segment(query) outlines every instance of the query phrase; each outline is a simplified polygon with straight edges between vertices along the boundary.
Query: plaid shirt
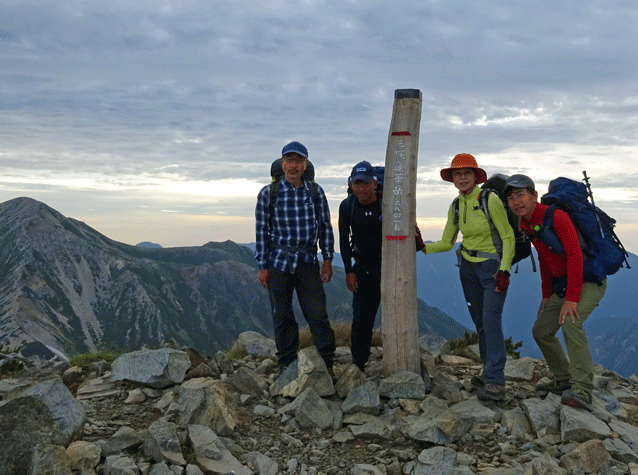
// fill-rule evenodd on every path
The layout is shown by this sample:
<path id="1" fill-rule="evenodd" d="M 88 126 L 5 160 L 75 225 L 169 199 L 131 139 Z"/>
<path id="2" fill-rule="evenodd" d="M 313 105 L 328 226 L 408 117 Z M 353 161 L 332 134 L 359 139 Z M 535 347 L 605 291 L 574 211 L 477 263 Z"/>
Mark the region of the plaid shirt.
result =
<path id="1" fill-rule="evenodd" d="M 255 211 L 256 225 L 256 248 L 255 257 L 261 270 L 271 267 L 287 273 L 294 273 L 300 258 L 304 263 L 317 264 L 317 240 L 321 249 L 324 260 L 332 260 L 334 252 L 334 236 L 330 220 L 330 210 L 323 190 L 317 183 L 317 210 L 321 216 L 315 218 L 315 206 L 311 185 L 305 181 L 301 187 L 297 189 L 283 178 L 279 181 L 278 194 L 275 204 L 272 218 L 270 214 L 270 185 L 265 186 L 259 193 Z"/>

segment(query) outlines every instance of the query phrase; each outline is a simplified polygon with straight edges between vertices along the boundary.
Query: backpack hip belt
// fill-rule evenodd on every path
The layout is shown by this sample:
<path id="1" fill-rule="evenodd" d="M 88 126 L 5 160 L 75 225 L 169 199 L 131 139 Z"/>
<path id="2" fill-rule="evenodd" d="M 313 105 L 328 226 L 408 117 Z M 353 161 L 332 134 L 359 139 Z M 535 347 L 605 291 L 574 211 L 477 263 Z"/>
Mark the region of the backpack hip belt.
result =
<path id="1" fill-rule="evenodd" d="M 462 251 L 469 255 L 469 256 L 474 257 L 497 260 L 498 263 L 500 263 L 501 257 L 499 254 L 473 250 L 469 250 L 464 247 L 463 244 L 460 244 L 456 252 L 457 253 L 458 263 L 459 267 L 460 267 L 462 256 Z"/>

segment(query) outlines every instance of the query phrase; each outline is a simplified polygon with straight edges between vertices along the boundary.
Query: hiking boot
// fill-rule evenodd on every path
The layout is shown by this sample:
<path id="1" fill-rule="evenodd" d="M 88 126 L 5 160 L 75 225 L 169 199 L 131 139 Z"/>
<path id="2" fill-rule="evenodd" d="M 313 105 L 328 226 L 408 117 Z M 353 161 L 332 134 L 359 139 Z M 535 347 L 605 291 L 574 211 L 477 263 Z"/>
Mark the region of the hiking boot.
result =
<path id="1" fill-rule="evenodd" d="M 552 382 L 536 385 L 535 390 L 539 392 L 544 392 L 548 393 L 551 392 L 555 394 L 563 394 L 564 391 L 571 389 L 571 384 L 569 380 L 563 380 L 559 381 L 555 380 L 550 381 Z"/>
<path id="2" fill-rule="evenodd" d="M 482 401 L 500 401 L 504 400 L 506 393 L 505 389 L 505 385 L 496 384 L 487 382 L 483 387 L 479 387 L 477 391 L 477 398 Z"/>
<path id="3" fill-rule="evenodd" d="M 475 388 L 479 388 L 484 387 L 485 383 L 485 377 L 482 375 L 473 375 L 471 379 L 471 383 Z"/>
<path id="4" fill-rule="evenodd" d="M 286 371 L 290 364 L 284 365 L 285 364 L 280 364 L 277 369 L 273 374 L 273 381 L 277 380 L 282 374 L 283 373 Z"/>
<path id="5" fill-rule="evenodd" d="M 561 403 L 569 406 L 575 408 L 583 408 L 591 411 L 592 398 L 590 394 L 584 389 L 577 388 L 573 390 L 569 389 L 563 392 L 561 398 Z"/>

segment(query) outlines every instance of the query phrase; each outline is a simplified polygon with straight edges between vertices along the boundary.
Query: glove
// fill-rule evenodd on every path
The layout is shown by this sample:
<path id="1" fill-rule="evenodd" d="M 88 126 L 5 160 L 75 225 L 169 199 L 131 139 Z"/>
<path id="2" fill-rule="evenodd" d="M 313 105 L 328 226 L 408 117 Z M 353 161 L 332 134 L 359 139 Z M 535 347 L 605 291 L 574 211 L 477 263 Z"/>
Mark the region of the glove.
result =
<path id="1" fill-rule="evenodd" d="M 510 273 L 507 271 L 499 270 L 496 275 L 495 282 L 495 292 L 499 293 L 507 291 L 509 284 Z"/>
<path id="2" fill-rule="evenodd" d="M 416 250 L 417 252 L 423 250 L 425 247 L 425 245 L 420 232 L 418 225 L 415 224 L 415 232 Z"/>

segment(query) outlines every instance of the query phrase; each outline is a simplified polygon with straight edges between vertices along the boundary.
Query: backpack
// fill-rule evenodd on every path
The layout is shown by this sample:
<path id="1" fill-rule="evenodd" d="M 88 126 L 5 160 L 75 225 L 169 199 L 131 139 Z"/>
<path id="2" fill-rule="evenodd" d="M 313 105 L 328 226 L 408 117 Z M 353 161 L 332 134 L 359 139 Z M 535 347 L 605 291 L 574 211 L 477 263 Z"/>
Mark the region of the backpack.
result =
<path id="1" fill-rule="evenodd" d="M 583 254 L 583 280 L 587 282 L 594 282 L 598 283 L 605 279 L 607 275 L 613 275 L 622 267 L 630 268 L 627 258 L 628 254 L 613 230 L 616 221 L 593 204 L 593 198 L 586 173 L 584 172 L 586 184 L 563 177 L 556 178 L 549 183 L 548 193 L 541 197 L 541 203 L 549 206 L 545 214 L 543 226 L 536 227 L 534 236 L 550 248 L 554 253 L 559 254 L 563 252 L 562 244 L 556 235 L 553 226 L 554 211 L 558 208 L 566 212 L 578 232 Z"/>
<path id="2" fill-rule="evenodd" d="M 511 211 L 507 205 L 507 199 L 504 193 L 506 183 L 510 176 L 498 173 L 493 175 L 482 184 L 478 199 L 479 205 L 481 209 L 484 213 L 489 223 L 494 246 L 501 258 L 502 256 L 502 241 L 499 233 L 491 218 L 488 207 L 488 199 L 490 193 L 496 193 L 503 203 L 507 214 L 508 221 L 513 230 L 515 239 L 515 253 L 512 261 L 512 265 L 531 255 L 533 270 L 536 271 L 536 265 L 531 250 L 531 242 L 523 232 L 520 227 L 520 218 Z M 456 197 L 453 203 L 454 209 L 454 214 L 453 223 L 458 226 L 459 218 L 459 197 Z"/>

